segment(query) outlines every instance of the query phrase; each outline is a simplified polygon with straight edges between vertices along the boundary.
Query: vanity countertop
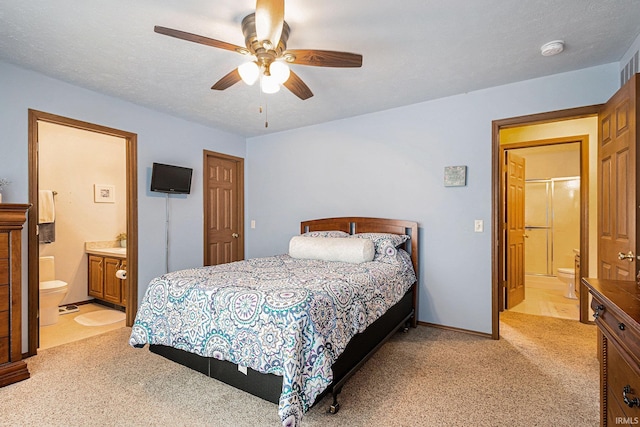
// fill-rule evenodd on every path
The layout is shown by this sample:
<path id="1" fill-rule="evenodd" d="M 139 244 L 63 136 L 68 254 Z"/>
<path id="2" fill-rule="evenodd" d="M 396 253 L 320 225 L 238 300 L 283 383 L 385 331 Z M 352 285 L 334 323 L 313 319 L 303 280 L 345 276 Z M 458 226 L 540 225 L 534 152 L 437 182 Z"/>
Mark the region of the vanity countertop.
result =
<path id="1" fill-rule="evenodd" d="M 110 256 L 118 258 L 126 258 L 126 248 L 117 247 L 113 248 L 100 248 L 86 249 L 86 253 L 96 255 L 106 256 Z"/>
<path id="2" fill-rule="evenodd" d="M 120 258 L 126 258 L 127 254 L 127 248 L 119 246 L 118 242 L 85 242 L 85 252 L 89 254 L 102 256 L 106 256 Z"/>

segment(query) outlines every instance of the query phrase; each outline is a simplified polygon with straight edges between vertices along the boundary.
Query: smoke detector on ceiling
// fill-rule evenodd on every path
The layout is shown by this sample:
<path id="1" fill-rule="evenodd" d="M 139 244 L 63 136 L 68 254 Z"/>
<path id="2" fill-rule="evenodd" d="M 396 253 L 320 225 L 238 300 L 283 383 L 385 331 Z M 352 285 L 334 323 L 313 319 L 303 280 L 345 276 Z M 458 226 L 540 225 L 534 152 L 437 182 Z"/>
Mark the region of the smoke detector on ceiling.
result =
<path id="1" fill-rule="evenodd" d="M 561 53 L 564 49 L 564 41 L 560 40 L 556 40 L 547 43 L 540 47 L 542 56 L 552 56 Z"/>

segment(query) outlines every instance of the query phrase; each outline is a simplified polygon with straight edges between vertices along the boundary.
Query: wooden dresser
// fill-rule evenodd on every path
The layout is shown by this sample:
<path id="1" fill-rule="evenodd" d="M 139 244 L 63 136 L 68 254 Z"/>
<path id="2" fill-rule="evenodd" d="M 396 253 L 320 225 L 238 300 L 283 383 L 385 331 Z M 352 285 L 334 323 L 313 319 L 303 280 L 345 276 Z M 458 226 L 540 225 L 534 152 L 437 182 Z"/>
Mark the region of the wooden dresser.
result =
<path id="1" fill-rule="evenodd" d="M 598 351 L 600 360 L 601 426 L 633 425 L 640 423 L 640 289 L 634 281 L 620 281 L 585 278 L 581 281 L 587 286 L 593 298 L 591 306 L 594 311 L 595 322 L 598 327 Z"/>
<path id="2" fill-rule="evenodd" d="M 21 324 L 21 254 L 21 231 L 26 218 L 26 213 L 31 205 L 0 203 L 0 387 L 5 386 L 29 378 L 30 375 L 26 364 L 22 359 L 21 337 L 22 333 Z"/>

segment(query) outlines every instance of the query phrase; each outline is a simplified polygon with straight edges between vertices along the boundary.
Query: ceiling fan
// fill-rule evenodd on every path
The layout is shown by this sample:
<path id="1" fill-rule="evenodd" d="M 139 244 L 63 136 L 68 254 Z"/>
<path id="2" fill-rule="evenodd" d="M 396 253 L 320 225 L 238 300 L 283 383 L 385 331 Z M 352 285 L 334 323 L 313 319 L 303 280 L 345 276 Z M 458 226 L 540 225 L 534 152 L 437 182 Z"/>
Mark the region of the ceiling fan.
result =
<path id="1" fill-rule="evenodd" d="M 226 75 L 213 85 L 211 89 L 218 90 L 225 90 L 241 80 L 248 84 L 253 84 L 259 79 L 263 93 L 274 93 L 278 91 L 281 84 L 302 100 L 312 97 L 313 93 L 297 74 L 290 70 L 287 64 L 327 67 L 362 67 L 362 55 L 344 52 L 309 49 L 286 49 L 291 27 L 284 21 L 284 0 L 257 0 L 255 12 L 245 17 L 242 22 L 242 30 L 245 37 L 245 47 L 174 29 L 158 26 L 153 27 L 155 32 L 181 39 L 231 51 L 252 57 L 252 60 L 243 64 Z"/>

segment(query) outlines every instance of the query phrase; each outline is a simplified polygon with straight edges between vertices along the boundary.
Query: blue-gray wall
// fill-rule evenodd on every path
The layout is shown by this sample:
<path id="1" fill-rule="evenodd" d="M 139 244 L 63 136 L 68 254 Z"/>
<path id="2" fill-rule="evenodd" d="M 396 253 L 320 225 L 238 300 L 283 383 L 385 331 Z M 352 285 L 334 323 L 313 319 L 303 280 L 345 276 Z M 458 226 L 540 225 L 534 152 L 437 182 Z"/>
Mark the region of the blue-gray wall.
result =
<path id="1" fill-rule="evenodd" d="M 171 270 L 202 264 L 202 149 L 206 149 L 246 158 L 245 172 L 246 257 L 253 257 L 286 252 L 290 237 L 298 232 L 300 220 L 343 215 L 386 217 L 419 221 L 421 231 L 420 321 L 491 333 L 491 120 L 600 103 L 605 101 L 617 90 L 619 63 L 497 87 L 354 118 L 248 139 L 182 120 L 0 62 L 0 176 L 14 181 L 4 193 L 5 201 L 19 203 L 28 201 L 27 112 L 29 108 L 132 132 L 138 134 L 139 296 L 143 295 L 150 280 L 164 271 L 164 239 L 165 197 L 148 191 L 151 163 L 157 161 L 194 167 L 192 195 L 171 200 Z M 468 165 L 467 187 L 443 187 L 443 169 L 449 165 Z M 473 233 L 474 219 L 485 220 L 485 233 Z M 256 229 L 250 229 L 250 220 L 256 220 Z"/>
<path id="2" fill-rule="evenodd" d="M 512 84 L 286 132 L 248 139 L 247 147 L 246 182 L 247 216 L 246 237 L 247 257 L 253 257 L 286 252 L 290 237 L 299 232 L 299 221 L 330 216 L 374 216 L 418 221 L 420 228 L 420 275 L 419 320 L 432 323 L 491 334 L 491 173 L 492 120 L 602 103 L 618 89 L 618 63 Z M 444 167 L 450 165 L 468 165 L 468 184 L 464 187 L 443 187 Z M 485 232 L 474 233 L 475 219 L 484 220 Z M 256 229 L 249 229 L 249 220 L 256 220 Z"/>
<path id="3" fill-rule="evenodd" d="M 194 168 L 192 192 L 189 196 L 170 196 L 170 269 L 176 269 L 203 265 L 203 199 L 202 190 L 203 168 L 203 148 L 245 158 L 245 138 L 193 123 L 78 87 L 0 61 L 0 177 L 9 178 L 12 182 L 3 192 L 3 202 L 28 203 L 28 108 L 135 133 L 138 135 L 138 213 L 139 235 L 139 299 L 143 296 L 149 281 L 165 271 L 165 195 L 149 191 L 150 168 L 153 162 L 176 164 Z M 27 278 L 25 261 L 23 269 L 23 324 L 26 325 L 26 300 Z M 23 235 L 23 253 L 26 260 L 26 231 Z"/>

